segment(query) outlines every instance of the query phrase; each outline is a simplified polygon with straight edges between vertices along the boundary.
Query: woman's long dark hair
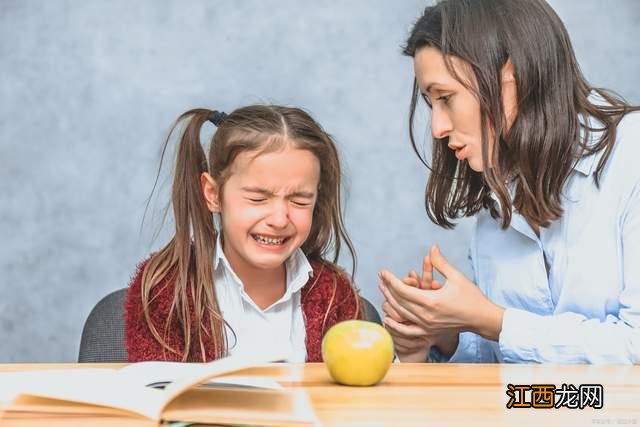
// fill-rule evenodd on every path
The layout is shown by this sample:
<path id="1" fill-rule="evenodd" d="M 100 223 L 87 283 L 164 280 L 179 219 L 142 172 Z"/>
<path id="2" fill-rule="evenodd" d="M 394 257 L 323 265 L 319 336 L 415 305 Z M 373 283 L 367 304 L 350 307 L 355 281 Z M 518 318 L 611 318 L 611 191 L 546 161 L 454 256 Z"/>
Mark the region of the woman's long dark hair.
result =
<path id="1" fill-rule="evenodd" d="M 593 176 L 597 185 L 615 142 L 617 125 L 626 113 L 640 109 L 630 105 L 610 91 L 592 87 L 585 79 L 579 67 L 567 32 L 561 20 L 544 0 L 445 0 L 427 8 L 413 27 L 403 52 L 412 58 L 420 48 L 430 46 L 442 51 L 448 69 L 455 78 L 473 92 L 479 101 L 482 131 L 482 156 L 485 167 L 482 173 L 473 171 L 466 162 L 459 162 L 447 145 L 447 138 L 433 140 L 432 163 L 425 198 L 427 212 L 432 221 L 446 228 L 454 227 L 453 219 L 474 214 L 483 208 L 489 208 L 494 218 L 500 218 L 502 227 L 508 228 L 513 207 L 533 226 L 547 226 L 562 215 L 561 192 L 576 163 L 585 156 L 604 151 Z M 506 123 L 501 96 L 501 70 L 509 59 L 513 63 L 517 92 L 517 116 L 509 128 Z M 418 150 L 413 131 L 413 122 L 420 92 L 415 79 L 410 110 L 410 135 L 412 146 L 424 164 L 429 166 Z M 476 82 L 470 85 L 453 70 L 451 57 L 460 58 L 468 64 Z M 488 150 L 489 129 L 494 129 L 493 153 Z M 594 132 L 602 132 L 595 144 L 589 142 Z M 499 201 L 498 208 L 491 197 L 493 191 Z M 599 102 L 594 102 L 593 96 L 601 98 Z"/>

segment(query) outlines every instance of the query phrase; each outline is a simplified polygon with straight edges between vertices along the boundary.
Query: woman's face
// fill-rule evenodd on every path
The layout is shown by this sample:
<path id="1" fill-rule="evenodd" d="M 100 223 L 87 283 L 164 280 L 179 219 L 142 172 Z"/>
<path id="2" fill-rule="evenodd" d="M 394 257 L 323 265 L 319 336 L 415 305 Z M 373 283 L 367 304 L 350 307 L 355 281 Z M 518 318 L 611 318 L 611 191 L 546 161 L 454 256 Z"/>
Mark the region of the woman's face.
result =
<path id="1" fill-rule="evenodd" d="M 448 147 L 455 152 L 456 158 L 461 161 L 467 161 L 473 170 L 479 172 L 484 170 L 482 158 L 481 135 L 480 104 L 474 93 L 468 89 L 453 76 L 447 68 L 441 51 L 432 47 L 424 47 L 417 50 L 414 59 L 414 70 L 419 88 L 423 95 L 428 98 L 432 106 L 431 123 L 432 136 L 439 139 L 448 138 Z M 503 102 L 508 118 L 507 122 L 511 124 L 515 105 L 515 93 L 510 92 L 515 90 L 515 83 L 512 72 L 512 67 L 510 61 L 503 69 L 502 81 L 503 91 Z M 467 64 L 462 60 L 456 57 L 451 57 L 451 62 L 457 75 L 468 81 L 470 86 L 476 87 L 475 80 Z M 488 135 L 489 153 L 490 159 L 493 147 L 493 130 L 489 129 Z M 509 87 L 505 86 L 505 82 L 510 82 Z"/>

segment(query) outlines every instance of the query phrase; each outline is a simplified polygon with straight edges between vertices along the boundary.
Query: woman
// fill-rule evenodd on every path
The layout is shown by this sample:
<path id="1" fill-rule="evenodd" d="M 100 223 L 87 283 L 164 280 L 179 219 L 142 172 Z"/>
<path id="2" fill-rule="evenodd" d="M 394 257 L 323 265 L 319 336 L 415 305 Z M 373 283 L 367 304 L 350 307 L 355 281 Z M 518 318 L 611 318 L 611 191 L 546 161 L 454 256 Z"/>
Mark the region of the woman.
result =
<path id="1" fill-rule="evenodd" d="M 640 108 L 629 105 L 609 91 L 592 88 L 580 72 L 566 29 L 556 14 L 543 0 L 447 0 L 427 9 L 414 26 L 404 52 L 414 58 L 415 79 L 410 122 L 420 97 L 430 106 L 433 141 L 431 172 L 427 186 L 426 204 L 429 217 L 440 226 L 451 228 L 456 217 L 474 216 L 478 219 L 469 250 L 474 272 L 472 279 L 464 277 L 434 246 L 425 258 L 422 278 L 414 274 L 401 281 L 388 271 L 380 272 L 386 326 L 392 334 L 401 361 L 435 361 L 590 363 L 640 363 L 640 168 L 636 164 L 640 149 Z M 432 267 L 444 275 L 445 284 L 433 280 Z M 411 132 L 412 147 L 419 152 Z"/>

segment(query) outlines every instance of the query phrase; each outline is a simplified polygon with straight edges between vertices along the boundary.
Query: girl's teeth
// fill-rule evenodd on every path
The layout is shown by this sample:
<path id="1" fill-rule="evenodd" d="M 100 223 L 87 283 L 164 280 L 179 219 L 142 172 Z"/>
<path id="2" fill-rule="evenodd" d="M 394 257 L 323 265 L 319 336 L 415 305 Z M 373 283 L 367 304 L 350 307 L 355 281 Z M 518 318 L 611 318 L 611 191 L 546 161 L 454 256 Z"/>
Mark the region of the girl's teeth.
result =
<path id="1" fill-rule="evenodd" d="M 273 245 L 282 244 L 285 239 L 283 238 L 276 239 L 257 235 L 255 235 L 254 238 L 257 241 L 264 244 L 268 244 Z"/>

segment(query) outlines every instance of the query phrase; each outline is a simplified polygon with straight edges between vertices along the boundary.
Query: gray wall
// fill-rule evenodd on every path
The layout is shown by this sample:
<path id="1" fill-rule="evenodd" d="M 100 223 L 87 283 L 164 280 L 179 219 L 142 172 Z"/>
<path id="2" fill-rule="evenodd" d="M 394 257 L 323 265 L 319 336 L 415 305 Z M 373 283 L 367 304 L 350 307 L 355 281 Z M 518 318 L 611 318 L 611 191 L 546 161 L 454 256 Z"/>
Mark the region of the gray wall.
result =
<path id="1" fill-rule="evenodd" d="M 364 295 L 379 306 L 381 299 L 376 286 L 376 271 L 384 267 L 401 274 L 420 265 L 420 257 L 429 245 L 438 241 L 450 258 L 467 272 L 466 248 L 471 222 L 464 222 L 454 231 L 445 232 L 427 222 L 422 200 L 426 172 L 409 149 L 406 126 L 412 71 L 411 61 L 398 53 L 408 28 L 423 7 L 423 1 L 258 1 L 70 1 L 0 0 L 0 343 L 0 361 L 75 361 L 83 322 L 95 302 L 110 291 L 125 286 L 138 260 L 164 242 L 166 232 L 152 243 L 153 219 L 140 231 L 145 200 L 153 184 L 161 142 L 174 118 L 189 107 L 204 106 L 228 110 L 252 102 L 273 102 L 304 106 L 338 139 L 345 162 L 348 188 L 347 223 L 360 258 L 356 280 Z M 639 74 L 640 4 L 637 0 L 554 0 L 553 4 L 568 26 L 585 73 L 593 83 L 618 90 L 635 103 L 640 102 Z"/>

